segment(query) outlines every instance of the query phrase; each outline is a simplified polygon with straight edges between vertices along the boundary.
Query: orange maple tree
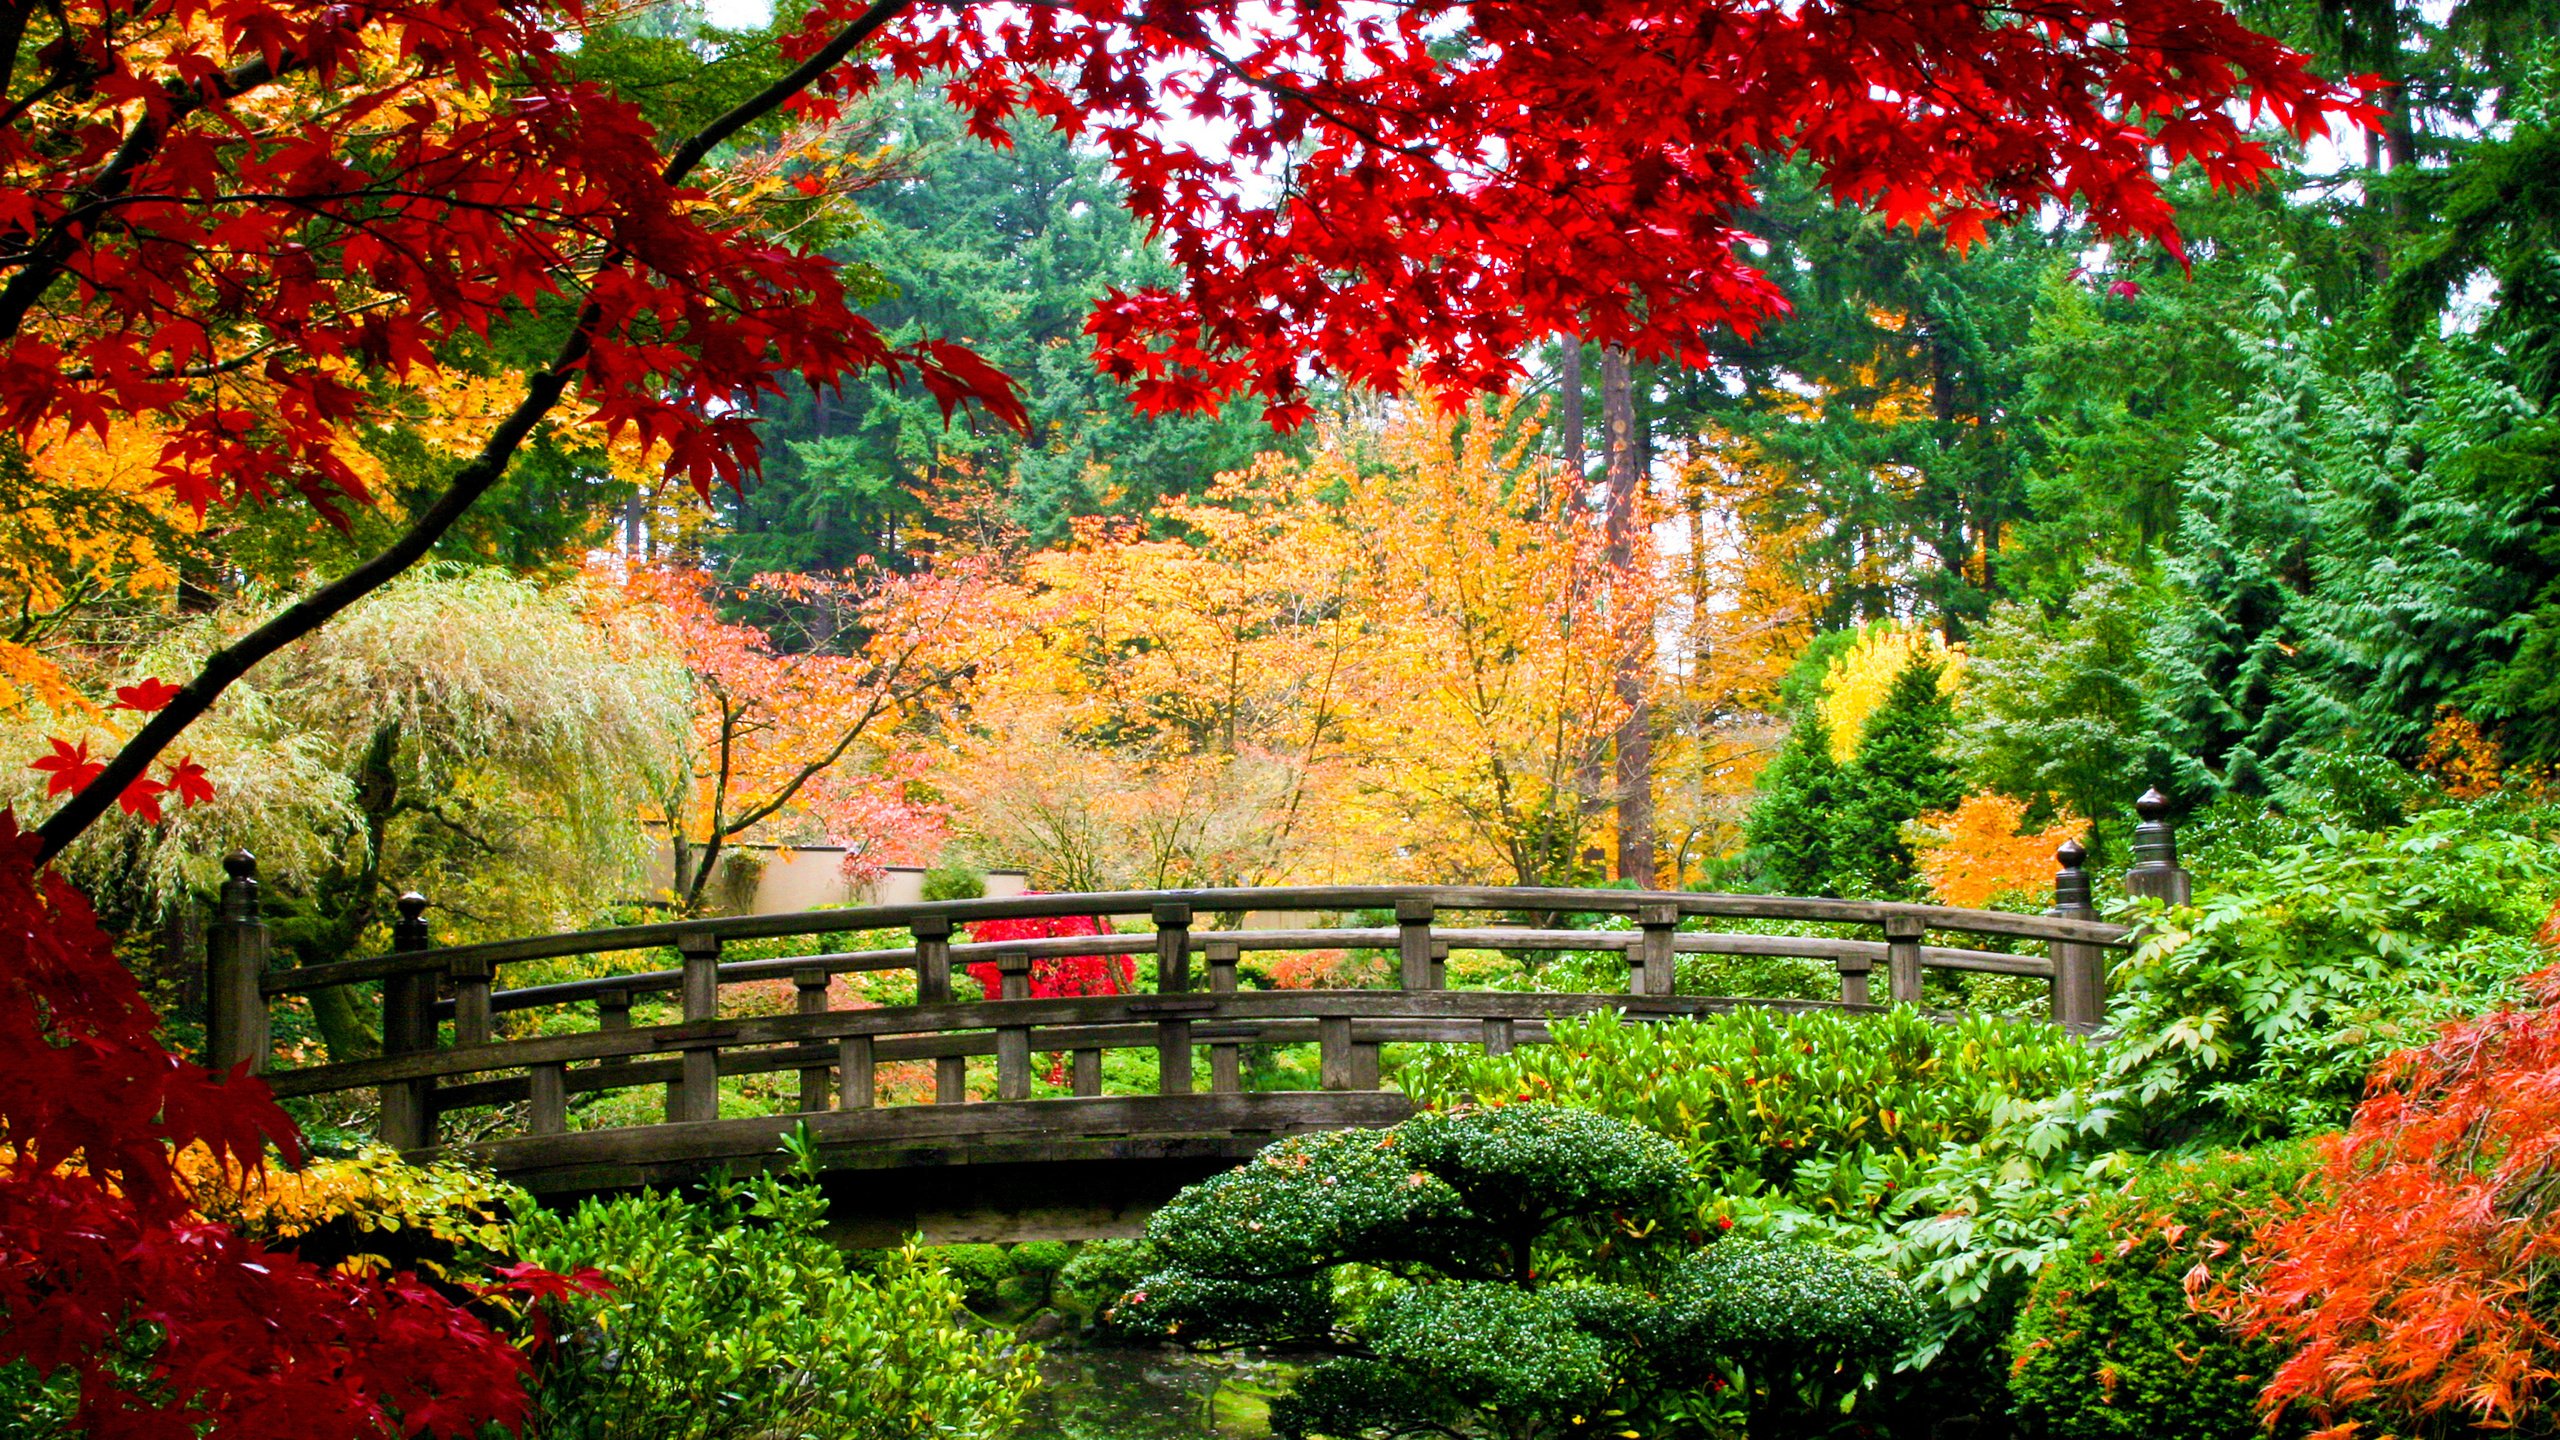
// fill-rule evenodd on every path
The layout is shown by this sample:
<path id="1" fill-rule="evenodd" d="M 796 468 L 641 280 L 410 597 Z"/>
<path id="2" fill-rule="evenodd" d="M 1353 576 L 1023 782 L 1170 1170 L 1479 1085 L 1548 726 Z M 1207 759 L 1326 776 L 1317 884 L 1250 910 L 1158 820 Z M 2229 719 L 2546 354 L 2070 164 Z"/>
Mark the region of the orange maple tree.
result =
<path id="1" fill-rule="evenodd" d="M 668 771 L 658 819 L 668 826 L 674 854 L 673 892 L 681 909 L 699 911 L 721 855 L 732 843 L 793 817 L 812 823 L 847 851 L 848 878 L 868 878 L 892 861 L 929 856 L 941 832 L 936 812 L 906 795 L 918 758 L 894 733 L 920 703 L 957 683 L 1005 634 L 995 586 L 982 565 L 963 561 L 913 576 L 876 573 L 857 577 L 763 576 L 730 592 L 696 571 L 657 567 L 606 578 L 604 622 L 637 652 L 670 655 L 686 675 L 692 705 L 689 728 Z M 721 617 L 723 599 L 821 618 L 814 630 L 788 634 Z"/>

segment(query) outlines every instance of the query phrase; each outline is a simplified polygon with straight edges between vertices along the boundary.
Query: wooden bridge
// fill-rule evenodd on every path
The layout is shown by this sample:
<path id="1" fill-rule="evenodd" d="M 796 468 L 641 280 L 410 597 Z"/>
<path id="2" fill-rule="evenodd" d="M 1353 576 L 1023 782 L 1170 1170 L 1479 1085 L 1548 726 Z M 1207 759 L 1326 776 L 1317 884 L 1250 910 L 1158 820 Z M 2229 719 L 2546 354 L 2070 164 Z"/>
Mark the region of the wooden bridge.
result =
<path id="1" fill-rule="evenodd" d="M 1292 1133 L 1394 1123 L 1412 1110 L 1404 1095 L 1381 1088 L 1380 1046 L 1396 1043 L 1470 1044 L 1493 1054 L 1546 1040 L 1549 1021 L 1604 1010 L 1657 1019 L 1760 1006 L 1864 1012 L 1922 1000 L 1928 971 L 1984 972 L 2046 980 L 2054 1020 L 2086 1034 L 2101 1020 L 2105 953 L 2131 942 L 2126 929 L 2096 920 L 2079 846 L 2060 851 L 2053 910 L 2039 915 L 1909 904 L 1726 894 L 1455 886 L 1361 886 L 1069 894 L 696 920 L 435 948 L 420 896 L 403 896 L 391 954 L 271 972 L 251 858 L 235 854 L 209 942 L 209 1059 L 263 1071 L 278 1096 L 370 1095 L 380 1137 L 417 1159 L 468 1152 L 539 1196 L 556 1199 L 772 1165 L 793 1126 L 807 1125 L 847 1243 L 880 1244 L 917 1230 L 938 1241 L 1124 1234 L 1173 1191 Z M 273 1064 L 268 1007 L 277 1000 L 349 985 L 379 991 L 381 1058 L 282 1070 Z M 1627 986 L 1593 994 L 1449 989 L 1445 969 L 1451 950 L 1623 953 Z M 1781 956 L 1829 963 L 1839 977 L 1836 1001 L 1679 994 L 1676 961 L 1685 954 Z M 1394 984 L 1362 989 L 1242 989 L 1238 967 L 1248 954 L 1367 948 L 1395 953 Z M 1030 971 L 1039 959 L 1147 954 L 1156 965 L 1126 993 L 1031 999 Z M 2131 891 L 2183 900 L 2187 886 L 2157 795 L 2145 795 Z M 1248 1089 L 1244 1047 L 1314 1045 L 1320 1089 Z M 983 921 L 1062 916 L 1143 924 L 1122 933 L 972 943 L 961 936 Z M 880 970 L 912 973 L 916 1003 L 830 1009 L 833 977 Z M 663 1122 L 596 1126 L 585 1113 L 604 1094 L 663 1088 Z M 760 1114 L 722 1096 L 723 1077 L 796 1078 L 796 1110 Z M 932 1103 L 880 1105 L 877 1066 L 929 1060 Z M 1153 1094 L 1104 1094 L 1105 1051 L 1152 1051 Z M 1257 915 L 1392 913 L 1392 926 L 1250 929 Z M 574 957 L 599 978 L 500 988 L 509 969 Z M 793 1013 L 741 1014 L 723 991 L 789 981 Z M 993 962 L 1001 993 L 977 1000 L 954 993 L 954 966 Z M 1731 920 L 1796 922 L 1864 935 L 1738 934 L 1710 927 Z M 892 948 L 825 951 L 820 937 L 903 931 Z M 778 939 L 809 953 L 724 961 L 724 947 Z M 616 970 L 671 948 L 675 968 Z M 1035 1055 L 1055 1054 L 1057 1078 L 1035 1087 Z M 635 1006 L 673 1017 L 635 1025 Z"/>

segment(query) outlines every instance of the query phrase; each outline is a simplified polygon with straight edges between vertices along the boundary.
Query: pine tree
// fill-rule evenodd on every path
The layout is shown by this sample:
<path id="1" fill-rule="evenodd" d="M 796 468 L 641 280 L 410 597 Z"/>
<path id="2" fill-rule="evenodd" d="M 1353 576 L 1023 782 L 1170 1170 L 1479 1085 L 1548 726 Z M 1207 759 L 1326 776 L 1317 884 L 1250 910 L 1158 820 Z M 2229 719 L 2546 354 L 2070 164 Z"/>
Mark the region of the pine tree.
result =
<path id="1" fill-rule="evenodd" d="M 1912 850 L 1903 833 L 1904 826 L 1924 813 L 1952 809 L 1964 795 L 1949 749 L 1955 722 L 1953 704 L 1940 688 L 1942 666 L 1922 658 L 1904 667 L 1882 705 L 1867 720 L 1858 749 L 1840 773 L 1839 799 L 1832 817 L 1828 882 L 1823 893 L 1876 898 L 1917 898 L 1922 890 Z"/>
<path id="2" fill-rule="evenodd" d="M 1831 871 L 1832 833 L 1840 790 L 1840 768 L 1832 757 L 1830 737 L 1817 706 L 1800 706 L 1788 739 L 1759 779 L 1760 797 L 1745 820 L 1746 864 L 1754 883 L 1768 893 L 1803 895 L 1823 894 Z"/>

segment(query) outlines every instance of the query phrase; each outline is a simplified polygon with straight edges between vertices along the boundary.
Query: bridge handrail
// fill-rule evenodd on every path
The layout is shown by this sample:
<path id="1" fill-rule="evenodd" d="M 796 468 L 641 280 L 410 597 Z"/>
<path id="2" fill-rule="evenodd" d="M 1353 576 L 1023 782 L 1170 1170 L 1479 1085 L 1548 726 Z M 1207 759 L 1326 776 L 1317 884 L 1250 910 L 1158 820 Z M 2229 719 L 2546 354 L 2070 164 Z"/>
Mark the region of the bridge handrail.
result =
<path id="1" fill-rule="evenodd" d="M 2129 944 L 2127 928 L 2094 920 L 1912 903 L 1709 893 L 1519 887 L 1371 885 L 1322 887 L 1232 888 L 1057 894 L 681 920 L 435 948 L 300 967 L 271 977 L 261 985 L 266 994 L 295 994 L 412 974 L 503 966 L 541 959 L 678 946 L 689 940 L 736 940 L 916 928 L 918 924 L 960 927 L 981 920 L 1140 915 L 1175 905 L 1206 914 L 1287 911 L 1349 911 L 1425 903 L 1441 910 L 1637 914 L 1650 907 L 1671 906 L 1682 917 L 1874 925 L 1917 922 L 1922 930 L 2121 948 Z"/>
<path id="2" fill-rule="evenodd" d="M 1672 948 L 1679 954 L 1750 955 L 1834 961 L 1846 955 L 1882 963 L 1890 950 L 1883 941 L 1690 931 L 1676 936 Z M 680 969 L 661 969 L 492 991 L 491 1010 L 498 1013 L 593 1001 L 616 992 L 633 997 L 679 989 L 684 975 Z M 832 975 L 912 969 L 917 951 L 907 947 L 723 962 L 717 972 L 721 985 L 789 979 L 814 968 Z M 1461 950 L 1637 950 L 1643 941 L 1639 932 L 1551 930 L 1516 928 L 1466 929 L 1433 927 L 1431 939 Z M 1042 959 L 1150 953 L 1157 944 L 1154 932 L 1125 932 L 1110 935 L 1043 937 L 1022 940 L 953 943 L 949 949 L 954 964 L 986 963 L 1007 952 Z M 1192 930 L 1195 944 L 1214 940 L 1235 944 L 1241 952 L 1322 948 L 1394 948 L 1400 937 L 1394 928 L 1298 930 Z M 1923 945 L 1920 960 L 1928 968 L 2050 979 L 2054 969 L 2051 957 Z M 287 971 L 268 978 L 268 995 L 297 993 Z M 451 1000 L 438 1002 L 437 1019 L 450 1018 Z"/>

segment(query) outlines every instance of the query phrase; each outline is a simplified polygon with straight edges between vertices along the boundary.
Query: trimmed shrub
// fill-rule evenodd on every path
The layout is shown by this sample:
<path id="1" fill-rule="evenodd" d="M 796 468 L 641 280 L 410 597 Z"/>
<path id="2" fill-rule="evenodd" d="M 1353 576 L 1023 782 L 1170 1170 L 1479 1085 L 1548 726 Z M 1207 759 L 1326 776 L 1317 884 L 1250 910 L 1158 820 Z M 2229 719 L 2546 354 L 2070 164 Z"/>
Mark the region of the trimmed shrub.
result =
<path id="1" fill-rule="evenodd" d="M 2094 1204 L 2072 1233 L 2070 1247 L 2042 1270 L 2012 1332 L 2010 1390 L 2020 1431 L 2032 1440 L 2222 1440 L 2261 1433 L 2259 1395 L 2283 1353 L 2270 1345 L 2242 1340 L 2192 1302 L 2208 1290 L 2237 1286 L 2252 1263 L 2247 1247 L 2259 1216 L 2294 1199 L 2308 1179 L 2314 1157 L 2305 1145 L 2161 1163 L 2145 1170 L 2129 1187 Z M 2275 1433 L 2298 1436 L 2309 1427 L 2287 1419 Z"/>

